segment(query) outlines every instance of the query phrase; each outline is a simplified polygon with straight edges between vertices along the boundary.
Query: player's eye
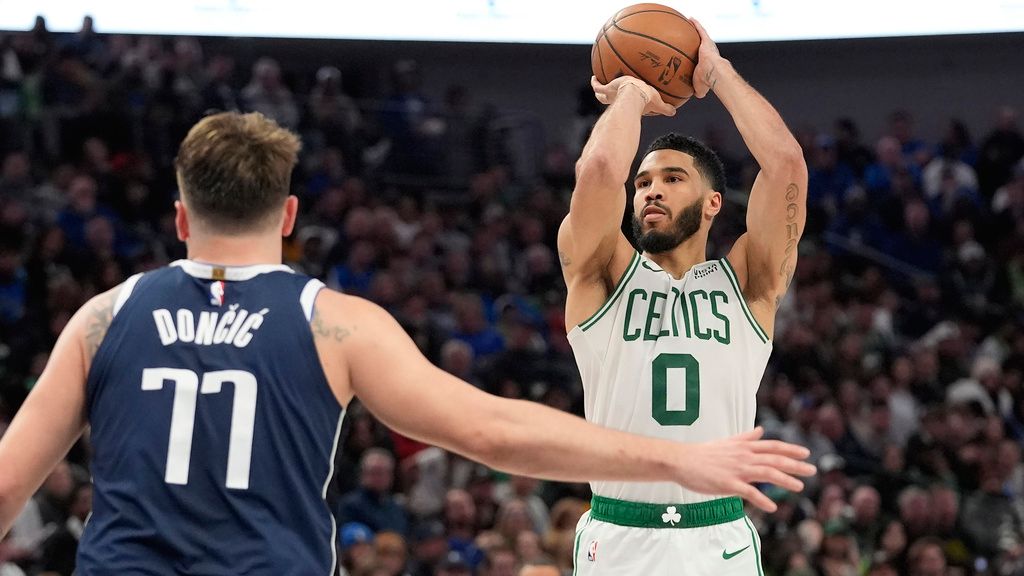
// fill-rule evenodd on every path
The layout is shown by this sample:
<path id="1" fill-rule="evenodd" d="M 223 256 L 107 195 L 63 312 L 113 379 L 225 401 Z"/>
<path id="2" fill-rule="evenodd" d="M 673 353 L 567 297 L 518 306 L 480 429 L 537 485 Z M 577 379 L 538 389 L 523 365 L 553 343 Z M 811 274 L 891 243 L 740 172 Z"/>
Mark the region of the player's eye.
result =
<path id="1" fill-rule="evenodd" d="M 649 186 L 650 182 L 647 180 L 641 180 L 636 183 L 636 187 L 639 188 L 643 188 Z"/>
<path id="2" fill-rule="evenodd" d="M 670 176 L 665 179 L 666 183 L 673 183 L 681 181 L 681 179 L 675 176 Z"/>

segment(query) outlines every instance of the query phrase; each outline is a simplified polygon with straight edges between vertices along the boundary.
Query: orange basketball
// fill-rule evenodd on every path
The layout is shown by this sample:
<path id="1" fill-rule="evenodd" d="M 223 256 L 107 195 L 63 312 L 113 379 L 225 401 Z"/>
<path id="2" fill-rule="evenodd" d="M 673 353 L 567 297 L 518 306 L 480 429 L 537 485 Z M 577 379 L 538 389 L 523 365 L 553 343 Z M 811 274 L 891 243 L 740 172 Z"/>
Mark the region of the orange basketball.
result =
<path id="1" fill-rule="evenodd" d="M 592 70 L 597 80 L 603 84 L 622 75 L 634 76 L 643 80 L 658 90 L 666 103 L 678 107 L 693 95 L 692 74 L 697 62 L 697 52 L 700 45 L 700 36 L 691 22 L 679 12 L 667 6 L 650 3 L 642 3 L 629 6 L 617 12 L 604 24 L 592 48 Z"/>

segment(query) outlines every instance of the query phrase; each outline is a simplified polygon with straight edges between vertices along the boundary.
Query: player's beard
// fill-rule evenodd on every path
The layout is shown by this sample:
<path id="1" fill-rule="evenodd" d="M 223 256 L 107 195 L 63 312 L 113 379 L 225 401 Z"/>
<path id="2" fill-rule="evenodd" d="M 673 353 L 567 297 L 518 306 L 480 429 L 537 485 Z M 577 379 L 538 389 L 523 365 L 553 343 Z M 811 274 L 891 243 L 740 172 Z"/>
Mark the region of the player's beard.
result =
<path id="1" fill-rule="evenodd" d="M 669 232 L 661 232 L 652 228 L 644 233 L 641 219 L 634 214 L 633 221 L 633 229 L 638 245 L 642 252 L 655 254 L 669 251 L 675 248 L 692 236 L 699 230 L 703 214 L 703 198 L 699 198 L 692 204 L 682 209 L 674 220 Z"/>

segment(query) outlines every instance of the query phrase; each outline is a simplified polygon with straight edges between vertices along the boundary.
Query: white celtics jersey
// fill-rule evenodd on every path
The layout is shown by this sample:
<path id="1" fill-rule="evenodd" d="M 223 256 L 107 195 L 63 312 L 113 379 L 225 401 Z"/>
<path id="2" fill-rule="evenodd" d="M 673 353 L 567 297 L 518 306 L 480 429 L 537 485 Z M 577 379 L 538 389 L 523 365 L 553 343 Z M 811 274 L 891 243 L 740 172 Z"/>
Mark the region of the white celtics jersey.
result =
<path id="1" fill-rule="evenodd" d="M 568 333 L 584 385 L 586 418 L 594 423 L 629 432 L 683 442 L 700 442 L 723 438 L 752 429 L 755 417 L 755 396 L 773 345 L 755 320 L 741 294 L 735 274 L 726 259 L 704 262 L 693 267 L 677 281 L 650 259 L 636 253 L 607 302 L 591 317 Z M 614 499 L 654 503 L 690 503 L 706 501 L 717 497 L 693 492 L 671 483 L 596 482 L 591 484 L 595 494 Z"/>

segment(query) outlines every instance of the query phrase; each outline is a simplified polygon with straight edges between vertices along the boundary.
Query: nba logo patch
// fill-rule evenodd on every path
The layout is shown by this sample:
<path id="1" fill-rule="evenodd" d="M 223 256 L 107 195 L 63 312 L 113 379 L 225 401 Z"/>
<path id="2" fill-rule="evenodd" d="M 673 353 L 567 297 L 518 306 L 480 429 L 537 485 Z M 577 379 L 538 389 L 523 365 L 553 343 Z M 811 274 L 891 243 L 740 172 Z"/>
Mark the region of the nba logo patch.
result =
<path id="1" fill-rule="evenodd" d="M 211 295 L 210 302 L 212 305 L 221 306 L 224 304 L 225 296 L 225 283 L 222 281 L 215 281 L 210 286 Z"/>
<path id="2" fill-rule="evenodd" d="M 597 550 L 598 546 L 598 541 L 594 540 L 590 542 L 588 549 L 587 560 L 592 562 L 596 561 Z"/>

